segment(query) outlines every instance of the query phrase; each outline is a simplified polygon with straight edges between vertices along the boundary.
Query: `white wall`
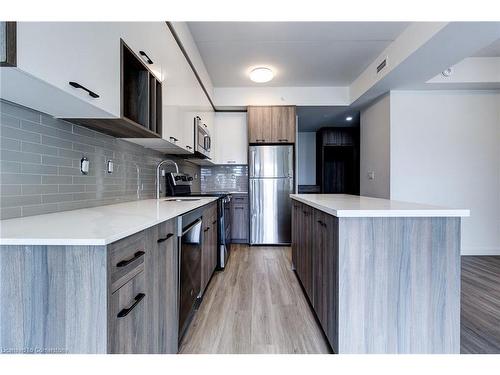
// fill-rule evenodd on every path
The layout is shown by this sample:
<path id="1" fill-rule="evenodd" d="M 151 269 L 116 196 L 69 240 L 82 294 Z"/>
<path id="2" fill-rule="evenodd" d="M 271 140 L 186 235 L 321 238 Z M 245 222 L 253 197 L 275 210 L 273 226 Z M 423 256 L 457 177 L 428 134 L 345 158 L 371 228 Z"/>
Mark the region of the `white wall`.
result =
<path id="1" fill-rule="evenodd" d="M 298 175 L 298 185 L 316 185 L 316 132 L 299 132 L 297 142 L 297 153 Z"/>
<path id="2" fill-rule="evenodd" d="M 392 91 L 391 99 L 391 199 L 419 202 L 470 209 L 471 216 L 462 220 L 462 254 L 500 254 L 500 93 L 475 91 Z"/>
<path id="3" fill-rule="evenodd" d="M 391 174 L 390 169 L 390 95 L 388 94 L 378 99 L 367 108 L 361 111 L 360 124 L 360 194 L 363 195 L 388 199 L 390 198 L 390 178 Z M 374 172 L 374 179 L 368 179 L 368 172 Z"/>
<path id="4" fill-rule="evenodd" d="M 394 91 L 361 111 L 361 195 L 387 197 L 391 199 L 471 209 L 471 217 L 462 219 L 462 254 L 471 255 L 500 254 L 500 92 L 476 91 Z M 371 170 L 375 170 L 375 179 L 369 181 L 366 174 Z"/>

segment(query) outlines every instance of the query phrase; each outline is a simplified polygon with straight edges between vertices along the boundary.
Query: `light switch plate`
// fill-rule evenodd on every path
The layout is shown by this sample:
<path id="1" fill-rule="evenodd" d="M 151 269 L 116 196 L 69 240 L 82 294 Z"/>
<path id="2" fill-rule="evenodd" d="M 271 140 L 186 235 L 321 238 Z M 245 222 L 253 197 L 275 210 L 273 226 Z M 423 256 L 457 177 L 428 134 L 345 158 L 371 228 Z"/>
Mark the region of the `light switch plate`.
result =
<path id="1" fill-rule="evenodd" d="M 369 180 L 374 180 L 375 178 L 375 173 L 373 171 L 369 171 L 371 172 L 368 172 L 368 176 Z"/>

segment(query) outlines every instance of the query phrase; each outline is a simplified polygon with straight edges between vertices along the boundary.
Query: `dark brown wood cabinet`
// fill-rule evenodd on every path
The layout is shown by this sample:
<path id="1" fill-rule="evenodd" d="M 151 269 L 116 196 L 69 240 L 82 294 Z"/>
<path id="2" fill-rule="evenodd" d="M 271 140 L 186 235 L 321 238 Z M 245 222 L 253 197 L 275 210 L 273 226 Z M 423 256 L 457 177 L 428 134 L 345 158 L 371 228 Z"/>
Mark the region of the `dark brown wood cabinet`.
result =
<path id="1" fill-rule="evenodd" d="M 4 22 L 3 20 L 0 24 L 0 38 L 3 40 L 0 44 L 1 48 L 0 53 L 0 66 L 5 67 L 15 67 L 17 63 L 17 27 L 16 22 Z"/>
<path id="2" fill-rule="evenodd" d="M 217 230 L 218 226 L 217 213 L 217 203 L 215 202 L 206 208 L 203 214 L 203 222 L 202 229 L 203 227 L 201 273 L 201 293 L 203 294 L 217 266 Z"/>
<path id="3" fill-rule="evenodd" d="M 146 230 L 146 240 L 148 252 L 145 259 L 146 293 L 148 297 L 147 312 L 147 318 L 149 325 L 148 353 L 177 353 L 178 347 L 178 275 L 179 268 L 178 259 L 179 255 L 178 251 L 177 224 L 173 219 Z"/>
<path id="4" fill-rule="evenodd" d="M 247 115 L 249 138 L 249 143 L 267 143 L 271 142 L 272 137 L 271 130 L 272 116 L 271 107 L 263 107 L 251 106 L 247 108 Z"/>
<path id="5" fill-rule="evenodd" d="M 271 109 L 271 142 L 278 143 L 295 143 L 296 123 L 296 106 L 272 106 Z"/>
<path id="6" fill-rule="evenodd" d="M 294 238 L 292 238 L 292 261 L 296 272 L 308 297 L 312 304 L 313 290 L 313 256 L 312 252 L 313 248 L 313 234 L 312 232 L 314 228 L 313 221 L 313 215 L 312 208 L 296 201 L 293 206 L 292 221 L 293 229 L 292 231 Z"/>
<path id="7" fill-rule="evenodd" d="M 316 134 L 316 182 L 320 187 L 320 193 L 350 194 L 357 195 L 359 191 L 360 182 L 359 178 L 360 162 L 359 127 L 351 127 L 349 128 L 321 128 Z"/>
<path id="8" fill-rule="evenodd" d="M 130 280 L 111 295 L 109 304 L 108 319 L 108 351 L 112 354 L 138 354 L 147 353 L 149 336 L 147 313 L 147 306 L 146 290 L 145 275 L 142 270 Z"/>
<path id="9" fill-rule="evenodd" d="M 313 239 L 312 264 L 313 272 L 313 296 L 312 301 L 315 312 L 334 351 L 337 352 L 338 342 L 338 252 L 333 244 L 338 243 L 338 219 L 319 210 L 313 209 Z"/>
<path id="10" fill-rule="evenodd" d="M 249 211 L 248 194 L 244 193 L 245 194 L 233 194 L 232 199 L 230 204 L 231 226 L 231 241 L 234 243 L 249 243 Z"/>
<path id="11" fill-rule="evenodd" d="M 292 263 L 298 277 L 322 327 L 334 351 L 338 351 L 338 247 L 333 245 L 338 242 L 338 227 L 337 218 L 294 200 L 292 206 Z"/>
<path id="12" fill-rule="evenodd" d="M 296 106 L 249 106 L 247 109 L 247 116 L 249 136 L 249 143 L 295 143 L 296 123 Z"/>
<path id="13" fill-rule="evenodd" d="M 110 291 L 108 317 L 108 352 L 113 353 L 178 353 L 178 246 L 176 232 L 177 225 L 174 218 L 113 243 L 108 248 L 108 267 L 109 273 L 108 290 Z"/>

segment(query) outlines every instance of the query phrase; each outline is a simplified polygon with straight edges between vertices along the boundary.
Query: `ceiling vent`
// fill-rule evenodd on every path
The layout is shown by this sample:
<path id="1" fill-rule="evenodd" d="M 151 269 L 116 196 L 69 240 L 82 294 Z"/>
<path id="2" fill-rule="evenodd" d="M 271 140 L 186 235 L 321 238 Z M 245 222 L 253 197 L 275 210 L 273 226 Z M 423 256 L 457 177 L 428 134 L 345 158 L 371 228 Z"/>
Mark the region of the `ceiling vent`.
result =
<path id="1" fill-rule="evenodd" d="M 377 73 L 377 74 L 381 72 L 387 65 L 387 56 L 377 67 L 376 69 Z"/>

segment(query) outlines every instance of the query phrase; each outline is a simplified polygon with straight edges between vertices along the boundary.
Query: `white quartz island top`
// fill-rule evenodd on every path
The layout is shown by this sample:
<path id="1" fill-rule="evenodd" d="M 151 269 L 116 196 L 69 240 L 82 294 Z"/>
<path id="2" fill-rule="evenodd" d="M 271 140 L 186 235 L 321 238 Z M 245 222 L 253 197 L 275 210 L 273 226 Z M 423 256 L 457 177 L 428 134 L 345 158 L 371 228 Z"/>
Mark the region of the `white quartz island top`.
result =
<path id="1" fill-rule="evenodd" d="M 337 217 L 466 217 L 471 215 L 469 209 L 455 209 L 416 203 L 405 202 L 361 196 L 341 194 L 291 194 L 290 197 L 295 200 Z"/>
<path id="2" fill-rule="evenodd" d="M 193 201 L 167 201 L 163 198 L 159 200 L 153 199 L 136 201 L 83 209 L 19 218 L 0 221 L 0 245 L 61 245 L 65 246 L 76 245 L 99 246 L 108 244 L 183 214 L 217 200 L 217 197 L 198 197 Z"/>

